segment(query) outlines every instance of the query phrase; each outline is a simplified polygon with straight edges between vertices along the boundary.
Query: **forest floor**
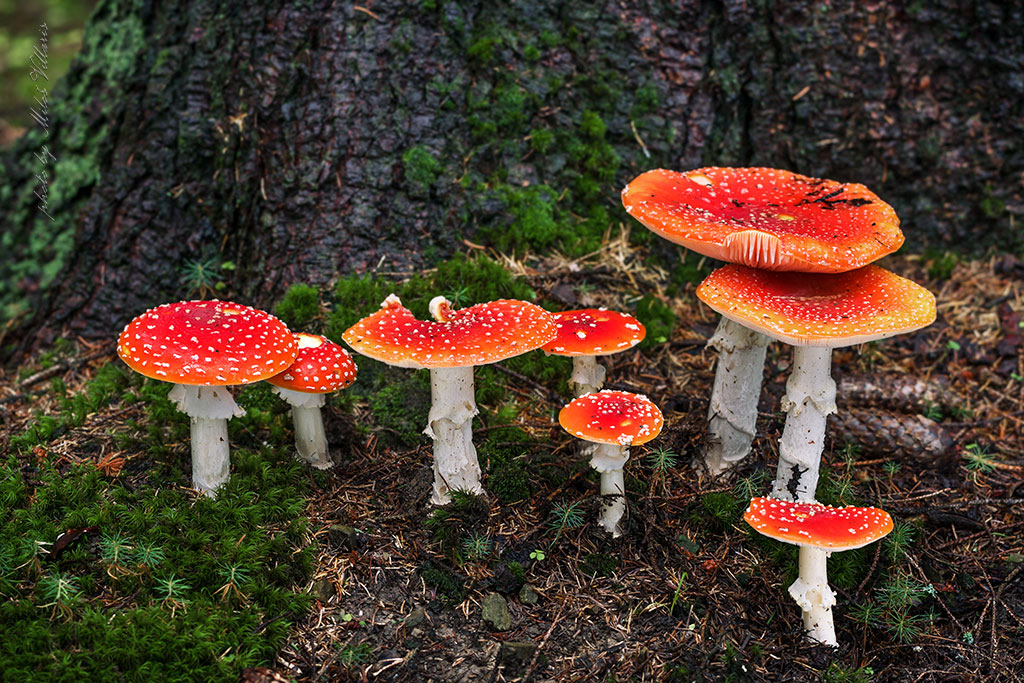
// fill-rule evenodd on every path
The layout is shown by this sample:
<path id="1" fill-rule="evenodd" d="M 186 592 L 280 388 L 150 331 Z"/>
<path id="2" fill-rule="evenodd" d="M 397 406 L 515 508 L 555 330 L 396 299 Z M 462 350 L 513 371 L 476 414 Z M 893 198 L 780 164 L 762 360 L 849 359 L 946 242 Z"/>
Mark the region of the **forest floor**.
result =
<path id="1" fill-rule="evenodd" d="M 659 292 L 649 343 L 609 359 L 606 387 L 644 393 L 663 409 L 667 426 L 658 439 L 634 451 L 627 467 L 628 505 L 624 536 L 613 540 L 596 524 L 597 480 L 555 418 L 567 397 L 558 361 L 537 377 L 510 361 L 478 375 L 482 413 L 475 432 L 489 495 L 430 510 L 430 443 L 417 433 L 426 414 L 421 373 L 380 369 L 374 361 L 358 359 L 365 388 L 331 400 L 324 415 L 336 466 L 321 473 L 292 460 L 288 412 L 259 387 L 248 387 L 238 399 L 250 414 L 232 427 L 233 481 L 214 502 L 189 491 L 187 420 L 168 407 L 166 389 L 121 367 L 110 343 L 68 342 L 0 378 L 1 452 L 7 453 L 0 498 L 6 514 L 0 543 L 0 664 L 23 680 L 87 680 L 112 675 L 132 680 L 588 681 L 1011 681 L 1024 679 L 1024 356 L 1024 264 L 1011 255 L 964 261 L 946 256 L 891 256 L 884 265 L 936 292 L 940 319 L 919 333 L 833 352 L 839 411 L 830 421 L 818 498 L 826 503 L 876 505 L 892 513 L 897 529 L 882 542 L 830 558 L 839 648 L 808 644 L 801 635 L 800 612 L 785 590 L 796 574 L 796 549 L 759 537 L 740 519 L 750 496 L 765 494 L 774 475 L 790 351 L 780 344 L 769 346 L 754 454 L 735 471 L 716 481 L 690 465 L 701 449 L 715 354 L 703 347 L 717 320 L 686 285 L 672 290 L 667 273 L 640 264 L 617 243 L 584 262 L 498 259 L 542 301 L 558 309 L 597 305 L 634 311 L 646 293 Z"/>

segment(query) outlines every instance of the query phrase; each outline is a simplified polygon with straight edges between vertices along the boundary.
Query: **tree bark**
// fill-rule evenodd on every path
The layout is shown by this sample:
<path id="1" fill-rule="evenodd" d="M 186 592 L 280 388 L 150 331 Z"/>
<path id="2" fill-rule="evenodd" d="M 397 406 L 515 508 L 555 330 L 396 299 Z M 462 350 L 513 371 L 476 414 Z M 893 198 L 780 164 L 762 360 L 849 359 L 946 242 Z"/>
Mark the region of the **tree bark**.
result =
<path id="1" fill-rule="evenodd" d="M 1022 212 L 1020 174 L 1024 164 L 1024 10 L 1019 3 L 942 1 L 916 4 L 746 0 L 631 3 L 491 2 L 339 3 L 317 0 L 283 7 L 261 0 L 241 6 L 221 0 L 102 0 L 85 34 L 82 53 L 49 97 L 46 128 L 36 127 L 0 156 L 1 297 L 7 354 L 59 335 L 107 337 L 148 306 L 195 295 L 181 274 L 189 261 L 232 261 L 221 294 L 269 307 L 292 281 L 323 285 L 337 275 L 418 267 L 453 253 L 465 238 L 506 248 L 577 248 L 570 235 L 582 225 L 595 235 L 628 220 L 617 201 L 620 188 L 640 171 L 659 166 L 682 169 L 706 165 L 766 165 L 868 185 L 898 209 L 911 245 L 1021 245 L 1012 218 Z M 678 248 L 653 240 L 649 257 L 672 263 Z M 37 208 L 41 188 L 48 188 L 48 217 Z"/>

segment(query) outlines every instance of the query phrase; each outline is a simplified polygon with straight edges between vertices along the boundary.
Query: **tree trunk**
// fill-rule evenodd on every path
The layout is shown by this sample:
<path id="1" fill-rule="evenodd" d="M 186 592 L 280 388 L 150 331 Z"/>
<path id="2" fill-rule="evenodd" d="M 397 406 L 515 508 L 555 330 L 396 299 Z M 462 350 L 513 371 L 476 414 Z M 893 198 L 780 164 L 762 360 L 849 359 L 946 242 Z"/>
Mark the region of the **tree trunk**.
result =
<path id="1" fill-rule="evenodd" d="M 619 205 L 618 190 L 634 175 L 656 166 L 683 169 L 704 165 L 768 165 L 867 185 L 897 207 L 911 244 L 1021 244 L 1011 218 L 1022 211 L 1019 176 L 1024 164 L 1024 19 L 1021 4 L 1000 2 L 858 3 L 745 0 L 718 2 L 388 2 L 342 3 L 314 0 L 281 9 L 269 2 L 102 0 L 86 32 L 81 56 L 49 96 L 46 128 L 36 127 L 0 156 L 1 300 L 7 353 L 62 334 L 110 338 L 127 320 L 152 305 L 195 295 L 183 272 L 189 262 L 234 262 L 218 293 L 267 307 L 294 281 L 325 285 L 334 275 L 416 267 L 449 255 L 467 239 L 501 248 L 583 252 L 610 227 L 629 221 Z M 679 249 L 655 240 L 650 257 L 671 265 Z M 49 218 L 36 206 L 45 187 Z"/>

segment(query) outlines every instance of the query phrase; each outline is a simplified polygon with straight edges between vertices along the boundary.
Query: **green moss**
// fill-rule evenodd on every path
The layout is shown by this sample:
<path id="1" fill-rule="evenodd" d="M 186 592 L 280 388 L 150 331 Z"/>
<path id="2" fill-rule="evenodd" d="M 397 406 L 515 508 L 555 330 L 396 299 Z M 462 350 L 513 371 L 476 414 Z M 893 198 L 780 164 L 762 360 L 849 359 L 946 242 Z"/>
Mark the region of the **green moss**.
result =
<path id="1" fill-rule="evenodd" d="M 382 387 L 370 396 L 370 407 L 376 423 L 386 431 L 382 436 L 384 441 L 408 447 L 414 446 L 426 438 L 422 433 L 430 407 L 430 389 L 426 371 L 412 371 L 404 370 L 405 378 L 394 381 Z"/>
<path id="2" fill-rule="evenodd" d="M 600 115 L 596 112 L 592 111 L 585 111 L 582 116 L 580 126 L 582 133 L 587 137 L 593 140 L 600 140 L 604 139 L 607 127 Z"/>
<path id="3" fill-rule="evenodd" d="M 315 287 L 303 284 L 293 284 L 285 293 L 274 309 L 274 314 L 282 320 L 292 331 L 308 331 L 309 325 L 321 314 L 320 291 Z"/>
<path id="4" fill-rule="evenodd" d="M 553 132 L 547 129 L 533 129 L 530 133 L 530 142 L 533 150 L 541 154 L 546 153 L 552 146 L 555 140 L 555 136 Z"/>
<path id="5" fill-rule="evenodd" d="M 656 298 L 648 295 L 642 298 L 635 306 L 634 314 L 644 325 L 646 329 L 646 337 L 640 346 L 648 348 L 664 343 L 669 340 L 677 322 L 677 318 L 673 310 L 667 305 Z"/>
<path id="6" fill-rule="evenodd" d="M 608 577 L 612 576 L 618 567 L 618 560 L 610 555 L 599 553 L 588 553 L 579 567 L 582 572 L 595 576 Z"/>
<path id="7" fill-rule="evenodd" d="M 443 170 L 441 163 L 424 147 L 420 145 L 406 150 L 402 156 L 405 178 L 414 194 L 426 195 Z"/>

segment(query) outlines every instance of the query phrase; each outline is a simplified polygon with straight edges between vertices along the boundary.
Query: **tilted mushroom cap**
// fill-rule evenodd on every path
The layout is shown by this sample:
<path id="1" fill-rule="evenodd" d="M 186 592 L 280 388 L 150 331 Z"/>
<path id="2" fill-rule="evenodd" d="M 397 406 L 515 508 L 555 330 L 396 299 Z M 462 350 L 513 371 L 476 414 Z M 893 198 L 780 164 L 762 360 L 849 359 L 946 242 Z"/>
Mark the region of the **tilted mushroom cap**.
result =
<path id="1" fill-rule="evenodd" d="M 567 431 L 581 439 L 593 442 L 615 444 L 622 446 L 643 444 L 657 437 L 663 427 L 663 417 L 658 407 L 645 396 L 622 391 L 605 390 L 578 397 L 560 410 L 559 423 Z"/>
<path id="2" fill-rule="evenodd" d="M 935 298 L 926 288 L 877 266 L 868 266 L 854 271 L 832 274 L 765 271 L 736 265 L 727 265 L 711 273 L 697 289 L 697 297 L 721 315 L 768 336 L 796 346 L 839 347 L 862 343 L 912 331 L 932 323 L 936 316 Z"/>
<path id="3" fill-rule="evenodd" d="M 793 544 L 827 550 L 847 550 L 862 547 L 887 535 L 894 528 L 890 514 L 880 509 L 851 507 L 836 508 L 818 503 L 785 501 L 771 498 L 758 497 L 752 499 L 743 519 L 760 533 L 771 538 Z"/>
<path id="4" fill-rule="evenodd" d="M 513 300 L 501 300 L 479 304 L 462 309 L 444 308 L 445 322 L 417 320 L 401 303 L 397 296 L 391 295 L 383 302 L 380 310 L 355 324 L 342 335 L 343 340 L 359 353 L 392 365 L 417 368 L 443 368 L 473 366 L 492 363 L 536 349 L 553 339 L 557 331 L 551 314 L 534 304 Z"/>
<path id="5" fill-rule="evenodd" d="M 640 321 L 627 314 L 601 309 L 581 309 L 553 313 L 558 331 L 557 338 L 540 348 L 545 352 L 553 355 L 576 356 L 606 355 L 625 350 L 640 343 L 644 338 L 646 330 Z"/>
<path id="6" fill-rule="evenodd" d="M 862 184 L 846 184 L 768 168 L 726 168 L 706 167 L 683 173 L 661 169 L 649 171 L 634 179 L 622 192 L 622 200 L 627 212 L 657 234 L 705 256 L 762 269 L 813 272 L 841 272 L 864 266 L 898 249 L 904 240 L 895 211 Z"/>
<path id="7" fill-rule="evenodd" d="M 350 355 L 342 347 L 323 336 L 304 333 L 295 333 L 299 353 L 292 365 L 282 372 L 267 379 L 269 383 L 278 387 L 304 393 L 326 393 L 335 391 L 350 385 L 356 378 L 357 368 Z"/>
<path id="8" fill-rule="evenodd" d="M 138 316 L 126 326 L 118 341 L 118 355 L 134 370 L 148 377 L 177 384 L 207 386 L 244 384 L 266 379 L 286 369 L 296 359 L 297 347 L 293 335 L 279 319 L 258 309 L 234 303 L 213 300 L 181 302 L 161 305 Z"/>

